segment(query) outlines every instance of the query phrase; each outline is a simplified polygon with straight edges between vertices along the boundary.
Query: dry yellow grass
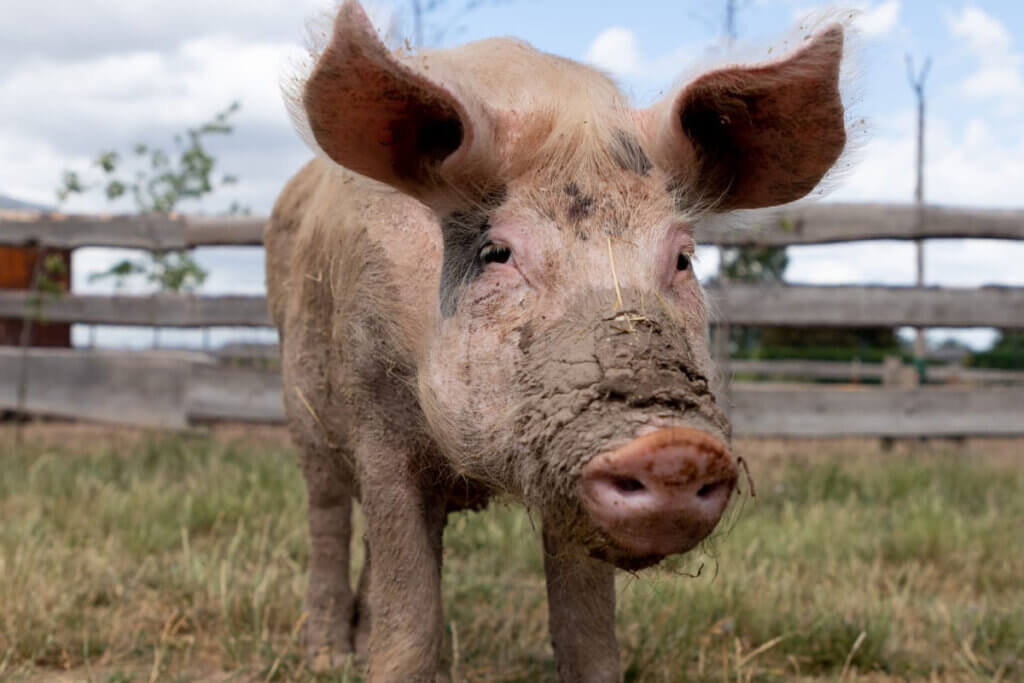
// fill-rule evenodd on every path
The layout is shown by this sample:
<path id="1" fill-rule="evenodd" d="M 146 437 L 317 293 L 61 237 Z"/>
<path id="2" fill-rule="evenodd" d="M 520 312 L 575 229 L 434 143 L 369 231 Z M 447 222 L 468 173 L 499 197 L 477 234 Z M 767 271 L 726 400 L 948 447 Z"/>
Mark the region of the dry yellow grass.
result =
<path id="1" fill-rule="evenodd" d="M 627 681 L 1014 681 L 1024 679 L 1024 553 L 1017 547 L 1024 527 L 1024 442 L 1008 440 L 902 443 L 883 454 L 874 440 L 739 442 L 736 450 L 750 462 L 757 489 L 705 553 L 619 581 L 619 631 Z M 42 425 L 29 428 L 24 446 L 16 449 L 7 427 L 0 433 L 0 679 L 123 681 L 180 680 L 304 680 L 314 678 L 302 668 L 297 640 L 308 559 L 302 484 L 282 430 L 234 428 L 207 435 L 172 436 L 77 426 Z M 517 508 L 497 506 L 483 513 L 453 515 L 446 536 L 445 596 L 459 679 L 469 681 L 554 681 L 539 543 L 529 517 Z M 323 680 L 360 681 L 355 667 Z"/>

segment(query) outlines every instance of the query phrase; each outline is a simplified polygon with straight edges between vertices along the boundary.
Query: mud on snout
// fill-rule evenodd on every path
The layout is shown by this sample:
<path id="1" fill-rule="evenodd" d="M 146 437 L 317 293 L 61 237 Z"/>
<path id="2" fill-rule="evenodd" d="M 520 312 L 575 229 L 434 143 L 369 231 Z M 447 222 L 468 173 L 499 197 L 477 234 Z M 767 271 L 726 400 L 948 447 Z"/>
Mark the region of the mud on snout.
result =
<path id="1" fill-rule="evenodd" d="M 527 453 L 526 498 L 543 510 L 547 524 L 556 524 L 591 554 L 623 568 L 638 569 L 694 547 L 714 529 L 730 500 L 737 478 L 737 465 L 729 450 L 730 424 L 715 401 L 705 369 L 710 367 L 704 330 L 689 330 L 665 308 L 631 306 L 612 311 L 614 296 L 592 295 L 570 309 L 572 313 L 540 330 L 527 325 L 520 331 L 521 364 L 516 379 L 526 397 L 516 421 L 521 448 Z"/>

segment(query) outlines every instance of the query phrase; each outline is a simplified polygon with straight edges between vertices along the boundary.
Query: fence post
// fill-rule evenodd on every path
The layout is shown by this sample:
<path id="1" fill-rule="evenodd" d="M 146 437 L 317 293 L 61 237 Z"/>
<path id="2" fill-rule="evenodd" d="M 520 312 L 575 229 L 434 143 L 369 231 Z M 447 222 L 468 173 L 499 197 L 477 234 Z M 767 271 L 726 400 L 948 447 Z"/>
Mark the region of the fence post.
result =
<path id="1" fill-rule="evenodd" d="M 716 369 L 716 376 L 713 388 L 717 400 L 721 408 L 728 416 L 731 412 L 732 406 L 731 398 L 730 335 L 729 314 L 726 310 L 713 329 L 712 346 L 712 356 Z M 728 308 L 728 277 L 725 265 L 725 247 L 719 246 L 718 281 L 717 286 L 720 303 L 720 308 Z"/>

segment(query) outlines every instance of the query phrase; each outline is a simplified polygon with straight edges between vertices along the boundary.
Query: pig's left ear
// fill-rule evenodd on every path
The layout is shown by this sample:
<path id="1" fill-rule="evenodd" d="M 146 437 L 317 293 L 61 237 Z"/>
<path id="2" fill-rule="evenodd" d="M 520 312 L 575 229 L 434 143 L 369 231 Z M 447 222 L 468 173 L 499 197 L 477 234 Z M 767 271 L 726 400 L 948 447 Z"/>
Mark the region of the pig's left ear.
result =
<path id="1" fill-rule="evenodd" d="M 655 139 L 653 150 L 659 164 L 675 176 L 680 188 L 698 202 L 719 211 L 766 207 L 795 201 L 809 193 L 838 159 L 846 143 L 843 105 L 839 90 L 839 73 L 843 50 L 843 30 L 838 24 L 809 39 L 803 47 L 785 60 L 754 67 L 730 67 L 704 74 L 649 111 Z"/>
<path id="2" fill-rule="evenodd" d="M 473 158 L 484 156 L 473 151 L 490 130 L 490 118 L 479 103 L 458 98 L 451 87 L 436 82 L 397 60 L 385 47 L 358 2 L 347 0 L 339 10 L 330 44 L 321 55 L 305 85 L 301 98 L 311 132 L 318 146 L 336 163 L 426 201 L 472 174 L 467 168 Z"/>

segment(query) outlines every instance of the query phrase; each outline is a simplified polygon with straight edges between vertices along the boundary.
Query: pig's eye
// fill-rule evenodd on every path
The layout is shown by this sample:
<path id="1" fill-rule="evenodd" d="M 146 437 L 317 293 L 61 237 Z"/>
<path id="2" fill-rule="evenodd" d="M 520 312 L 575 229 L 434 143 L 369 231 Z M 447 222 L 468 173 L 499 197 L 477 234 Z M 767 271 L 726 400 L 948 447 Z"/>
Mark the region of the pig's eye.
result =
<path id="1" fill-rule="evenodd" d="M 691 264 L 691 260 L 690 256 L 684 253 L 680 252 L 677 257 L 677 265 L 676 263 L 677 271 L 683 272 L 689 269 Z"/>
<path id="2" fill-rule="evenodd" d="M 484 264 L 495 263 L 507 263 L 511 256 L 511 249 L 506 246 L 492 243 L 488 243 L 482 247 L 479 253 L 479 258 Z"/>

